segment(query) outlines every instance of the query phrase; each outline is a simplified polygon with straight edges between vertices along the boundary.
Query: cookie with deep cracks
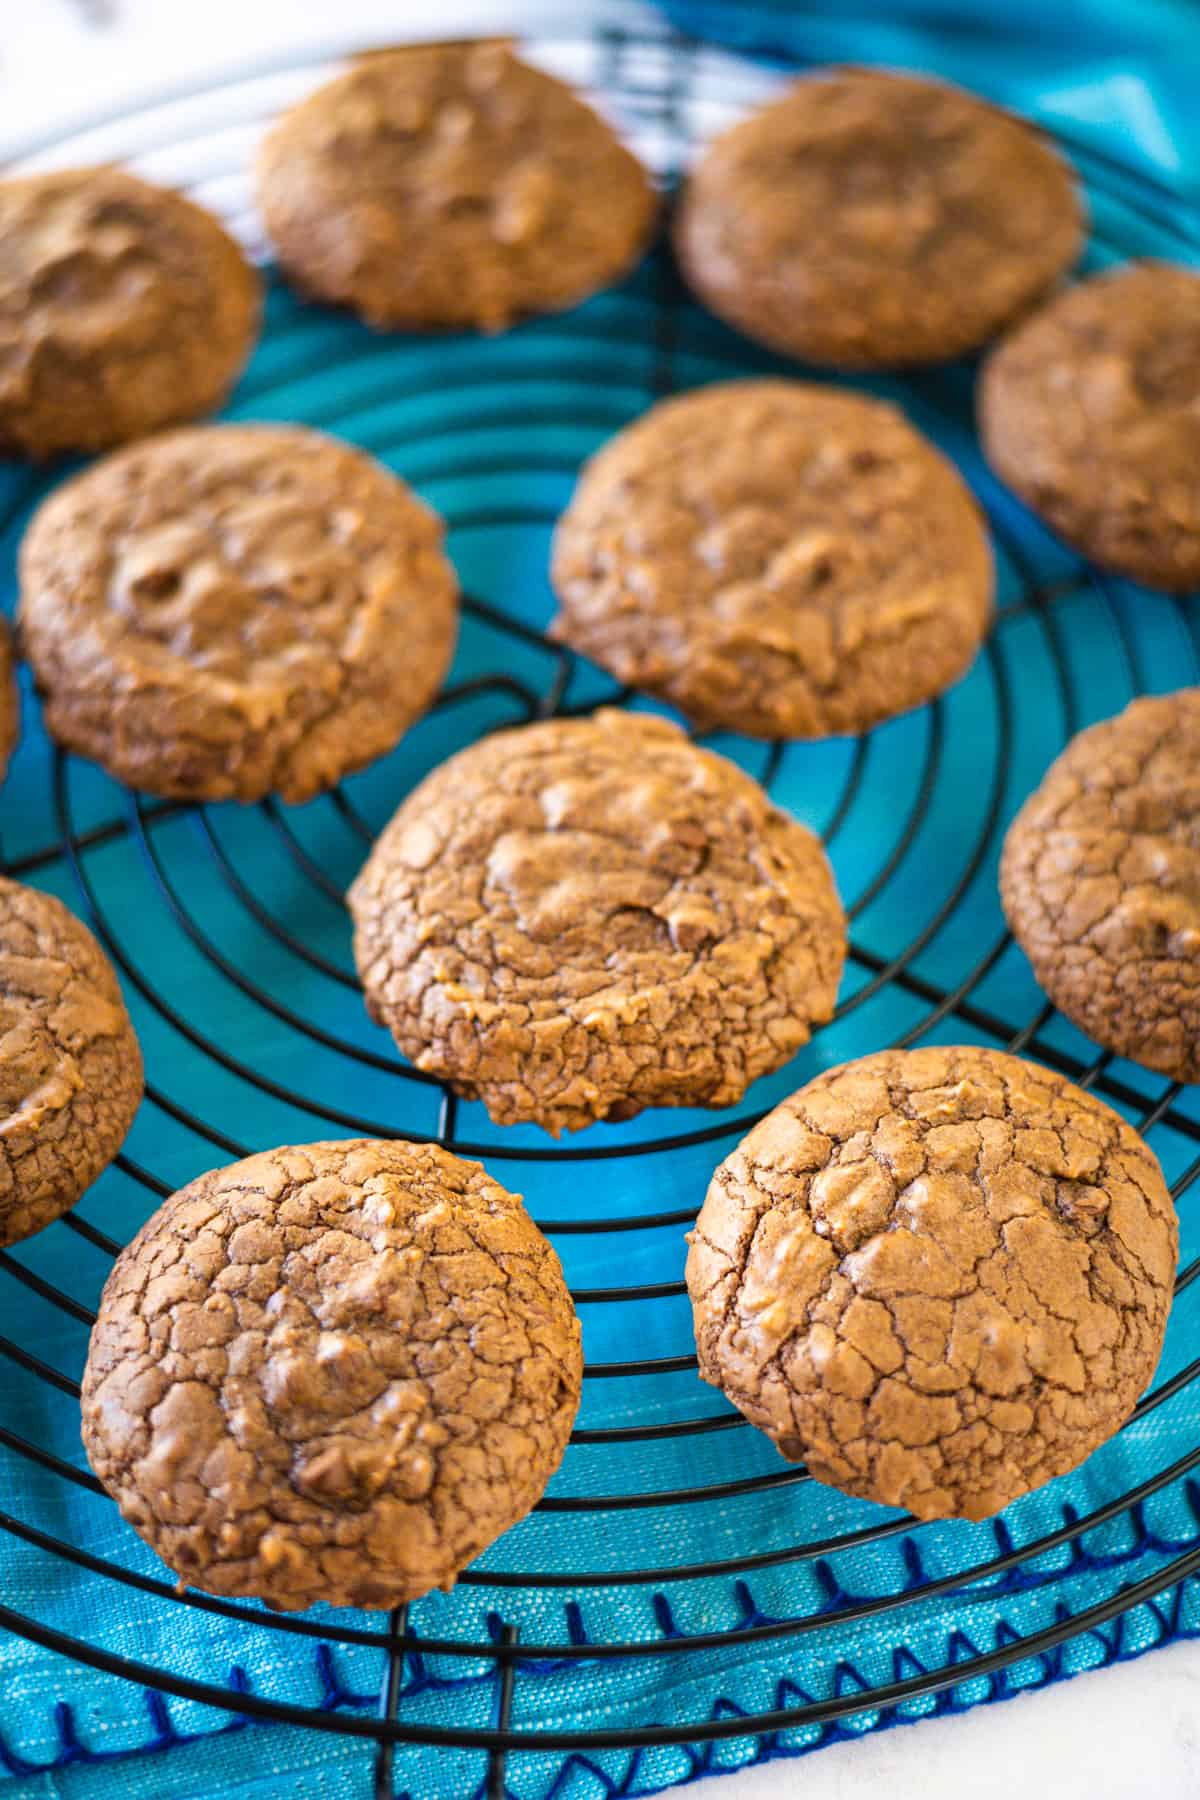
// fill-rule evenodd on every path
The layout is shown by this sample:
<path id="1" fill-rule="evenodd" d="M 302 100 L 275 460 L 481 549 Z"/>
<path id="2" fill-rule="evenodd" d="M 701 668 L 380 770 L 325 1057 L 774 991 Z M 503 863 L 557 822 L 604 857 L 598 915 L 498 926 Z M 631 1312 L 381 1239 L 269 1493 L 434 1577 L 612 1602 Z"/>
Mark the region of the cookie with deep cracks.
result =
<path id="1" fill-rule="evenodd" d="M 279 1611 L 316 1604 L 389 1609 L 454 1582 L 461 1569 L 534 1506 L 562 1458 L 579 1403 L 582 1373 L 580 1328 L 556 1254 L 519 1201 L 475 1165 L 433 1145 L 351 1140 L 272 1150 L 201 1177 L 165 1202 L 117 1259 L 103 1292 L 82 1386 L 82 1436 L 92 1466 L 128 1521 L 184 1582 L 217 1594 L 258 1597 Z"/>
<path id="2" fill-rule="evenodd" d="M 1078 734 L 1061 753 L 1013 821 L 1005 840 L 1000 869 L 1001 898 L 1010 925 L 1046 994 L 1064 1014 L 1103 1047 L 1183 1082 L 1200 1080 L 1200 687 L 1136 700 L 1121 713 Z"/>
<path id="3" fill-rule="evenodd" d="M 1125 1422 L 1153 1374 L 1163 1343 L 1178 1247 L 1176 1214 L 1156 1157 L 1131 1126 L 1103 1102 L 1047 1069 L 988 1048 L 939 1048 L 881 1052 L 823 1074 L 766 1116 L 716 1172 L 691 1238 L 687 1269 L 701 1373 L 810 1474 L 860 1498 L 907 1509 L 919 1518 L 984 1518 L 1082 1461 Z"/>
<path id="4" fill-rule="evenodd" d="M 54 896 L 0 877 L 0 1246 L 31 1236 L 70 1209 L 120 1150 L 143 1095 L 141 1051 L 113 967 L 92 933 Z"/>
<path id="5" fill-rule="evenodd" d="M 832 1013 L 845 953 L 845 919 L 821 845 L 810 831 L 773 805 L 758 783 L 726 759 L 697 747 L 666 719 L 605 709 L 591 718 L 554 720 L 493 735 L 450 758 L 410 795 L 383 833 L 350 893 L 357 963 L 369 1009 L 417 1066 L 485 1104 L 498 1124 L 534 1121 L 552 1132 L 630 1117 L 649 1105 L 727 1107 L 755 1078 L 783 1064 Z"/>

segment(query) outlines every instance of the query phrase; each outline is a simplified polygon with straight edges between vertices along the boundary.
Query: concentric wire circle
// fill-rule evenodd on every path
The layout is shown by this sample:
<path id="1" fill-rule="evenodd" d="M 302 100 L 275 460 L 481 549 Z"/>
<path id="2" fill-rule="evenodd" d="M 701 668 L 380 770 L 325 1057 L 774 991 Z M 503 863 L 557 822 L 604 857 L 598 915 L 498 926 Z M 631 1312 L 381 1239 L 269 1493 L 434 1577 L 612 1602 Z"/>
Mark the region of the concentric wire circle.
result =
<path id="1" fill-rule="evenodd" d="M 55 887 L 94 925 L 121 971 L 148 1054 L 148 1098 L 125 1155 L 78 1212 L 0 1260 L 8 1301 L 0 1347 L 17 1383 L 0 1450 L 41 1499 L 37 1516 L 0 1511 L 0 1546 L 69 1582 L 64 1621 L 6 1602 L 0 1625 L 91 1668 L 236 1713 L 367 1739 L 491 1751 L 490 1791 L 503 1792 L 503 1754 L 742 1740 L 893 1709 L 1037 1657 L 1200 1571 L 1200 1541 L 1146 1525 L 1148 1506 L 1188 1493 L 1200 1460 L 1192 1398 L 1200 1367 L 1189 1304 L 1200 1252 L 1183 1206 L 1185 1255 L 1165 1364 L 1124 1435 L 1154 1451 L 1100 1458 L 1089 1505 L 1021 1504 L 1009 1522 L 949 1535 L 821 1491 L 696 1381 L 680 1246 L 712 1167 L 767 1108 L 816 1069 L 886 1044 L 978 1040 L 1036 1056 L 1115 1103 L 1151 1137 L 1182 1201 L 1200 1169 L 1200 1110 L 1190 1093 L 1095 1051 L 1043 1003 L 1003 927 L 993 877 L 1004 824 L 1068 735 L 1139 691 L 1197 679 L 1200 641 L 1188 602 L 1137 594 L 1053 546 L 983 468 L 970 428 L 972 370 L 964 365 L 879 384 L 958 459 L 989 515 L 1002 576 L 998 624 L 969 680 L 938 702 L 859 741 L 784 746 L 717 740 L 824 837 L 852 920 L 850 969 L 834 1022 L 732 1115 L 653 1114 L 558 1145 L 525 1128 L 505 1132 L 406 1063 L 364 1018 L 341 897 L 376 833 L 412 782 L 451 751 L 497 725 L 639 700 L 545 639 L 547 539 L 583 456 L 667 390 L 782 367 L 693 308 L 661 246 L 631 282 L 574 313 L 490 341 L 385 339 L 270 287 L 265 338 L 229 416 L 297 419 L 349 437 L 403 473 L 443 513 L 468 596 L 460 658 L 433 714 L 394 755 L 306 809 L 187 807 L 118 792 L 99 772 L 50 748 L 29 704 L 26 741 L 0 805 L 4 869 Z M 374 1624 L 349 1615 L 289 1617 L 175 1588 L 116 1527 L 102 1546 L 72 1535 L 69 1496 L 100 1493 L 75 1444 L 79 1370 L 103 1269 L 156 1201 L 201 1169 L 275 1142 L 351 1134 L 423 1137 L 505 1167 L 562 1253 L 586 1330 L 585 1403 L 565 1466 L 535 1515 L 466 1573 L 453 1600 Z M 662 1673 L 778 1644 L 828 1643 L 831 1667 L 861 1626 L 892 1642 L 931 1607 L 1037 1593 L 1056 1608 L 989 1650 L 952 1654 L 813 1699 L 721 1712 L 705 1688 L 667 1720 L 655 1696 Z M 120 157 L 216 206 L 257 243 L 245 169 L 262 124 L 321 73 L 304 65 L 175 97 L 39 150 L 39 162 Z M 684 165 L 695 143 L 765 93 L 770 77 L 678 39 L 611 33 L 530 47 L 548 65 L 591 88 L 667 177 Z M 117 1648 L 73 1621 L 122 1597 L 274 1641 L 377 1655 L 385 1672 L 378 1708 L 334 1696 L 312 1706 L 202 1677 L 125 1641 Z M 1200 234 L 1167 190 L 1076 145 L 1096 219 L 1091 265 L 1147 250 L 1194 257 Z M 587 1717 L 570 1731 L 521 1714 L 521 1688 L 540 1669 L 583 1672 L 590 1666 L 622 1672 L 617 1723 Z M 448 1725 L 407 1702 L 417 1657 L 488 1676 L 477 1714 Z M 0 485 L 0 541 L 8 558 L 47 478 L 11 468 Z M 841 1569 L 881 1569 L 880 1585 L 847 1588 Z M 1126 1530 L 1133 1548 L 1091 1548 Z M 751 1579 L 783 1599 L 764 1607 Z"/>

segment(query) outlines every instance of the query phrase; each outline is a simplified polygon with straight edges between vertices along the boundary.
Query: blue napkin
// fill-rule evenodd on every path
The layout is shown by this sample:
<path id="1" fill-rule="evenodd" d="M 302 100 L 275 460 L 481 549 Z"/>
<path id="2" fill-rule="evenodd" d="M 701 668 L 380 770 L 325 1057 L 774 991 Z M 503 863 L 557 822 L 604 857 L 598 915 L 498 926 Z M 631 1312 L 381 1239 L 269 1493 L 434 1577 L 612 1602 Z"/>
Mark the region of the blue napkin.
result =
<path id="1" fill-rule="evenodd" d="M 525 717 L 554 686 L 556 657 L 485 610 L 539 631 L 553 612 L 546 574 L 549 534 L 582 458 L 650 402 L 662 373 L 657 303 L 670 274 L 655 258 L 619 290 L 493 341 L 387 339 L 272 287 L 265 338 L 227 416 L 298 419 L 336 430 L 384 458 L 446 515 L 470 610 L 447 703 L 344 793 L 300 809 L 138 810 L 96 769 L 71 760 L 58 772 L 27 685 L 24 740 L 0 799 L 0 853 L 6 866 L 58 893 L 103 931 L 120 961 L 153 1086 L 122 1159 L 82 1201 L 82 1218 L 124 1241 L 168 1189 L 246 1149 L 366 1129 L 435 1132 L 438 1095 L 402 1080 L 354 989 L 343 891 L 376 831 L 417 778 L 488 726 Z M 1181 1380 L 1196 1341 L 1197 1283 L 1177 1299 L 1152 1407 L 1082 1468 L 985 1523 L 922 1527 L 799 1478 L 743 1423 L 699 1435 L 573 1445 L 549 1499 L 595 1500 L 592 1510 L 541 1509 L 484 1555 L 470 1582 L 411 1609 L 417 1638 L 479 1647 L 462 1656 L 414 1647 L 405 1655 L 398 1717 L 415 1728 L 490 1729 L 501 1698 L 489 1646 L 506 1626 L 545 1650 L 516 1668 L 513 1728 L 585 1732 L 739 1719 L 962 1667 L 941 1695 L 851 1711 L 839 1721 L 683 1748 L 510 1754 L 505 1791 L 520 1800 L 626 1796 L 1021 1690 L 1200 1631 L 1192 1564 L 1200 1562 L 1200 1392 Z M 865 742 L 788 746 L 771 778 L 775 798 L 828 837 L 854 943 L 838 1021 L 730 1115 L 653 1114 L 573 1140 L 582 1161 L 548 1162 L 533 1130 L 498 1131 L 475 1104 L 459 1107 L 456 1130 L 551 1229 L 575 1289 L 674 1281 L 683 1271 L 682 1225 L 619 1231 L 620 1220 L 692 1209 L 747 1118 L 826 1066 L 896 1039 L 998 1042 L 1042 1009 L 1027 964 L 1003 939 L 994 875 L 1002 828 L 1070 731 L 1121 706 L 1133 690 L 1200 681 L 1191 608 L 1087 573 L 989 477 L 972 437 L 970 367 L 864 384 L 895 398 L 954 455 L 987 509 L 998 541 L 1001 617 L 972 674 L 937 706 L 884 727 Z M 60 1222 L 0 1264 L 0 1335 L 26 1357 L 0 1353 L 0 1618 L 0 1663 L 0 1790 L 19 1796 L 339 1800 L 372 1792 L 372 1746 L 361 1740 L 243 1719 L 68 1660 L 20 1633 L 50 1632 L 181 1679 L 362 1721 L 374 1716 L 386 1666 L 382 1647 L 342 1640 L 382 1621 L 318 1609 L 289 1635 L 252 1605 L 236 1620 L 169 1598 L 170 1576 L 86 1482 L 73 1394 L 108 1257 Z M 1182 1194 L 1183 1267 L 1200 1253 L 1200 1220 L 1186 1188 L 1200 1141 L 1200 1097 L 1129 1065 L 1103 1062 L 1096 1079 L 1135 1121 L 1155 1112 L 1149 1138 Z M 593 1432 L 731 1415 L 687 1366 L 673 1373 L 588 1379 L 580 1426 Z M 687 1302 L 677 1297 L 582 1306 L 588 1363 L 689 1355 Z M 980 67 L 1004 38 L 1000 24 L 920 39 L 814 12 L 805 53 L 916 62 L 968 76 L 955 53 L 974 32 Z M 685 305 L 672 349 L 678 386 L 786 367 Z M 486 1792 L 483 1752 L 396 1747 L 394 1790 L 415 1800 L 456 1800 Z M 56 477 L 0 467 L 0 605 L 14 607 L 16 546 L 28 512 Z M 1091 198 L 1116 243 L 1181 255 L 1175 233 L 1109 188 Z M 1110 65 L 1129 64 L 1123 37 L 1092 89 L 1097 128 L 1122 152 L 1130 127 Z M 1054 1644 L 1056 1627 L 1139 1582 L 1146 1597 L 1125 1617 Z M 1058 39 L 1052 77 L 1041 87 L 1042 44 L 1027 51 L 1024 98 L 1059 107 L 1066 53 Z M 1028 1048 L 1093 1066 L 1095 1048 L 1051 1017 Z M 998 1674 L 971 1674 L 972 1660 L 1040 1632 L 1047 1645 Z M 582 705 L 611 692 L 598 670 L 574 667 L 568 699 Z M 706 1126 L 715 1137 L 668 1153 L 632 1154 L 638 1145 Z M 765 747 L 726 737 L 716 744 L 758 775 L 770 772 Z M 560 1652 L 620 1641 L 647 1651 L 620 1660 Z M 77 867 L 52 848 L 66 826 L 81 845 Z M 716 1487 L 714 1496 L 660 1506 L 653 1495 Z M 568 1581 L 514 1586 L 496 1578 L 531 1571 Z M 701 1580 L 670 1575 L 697 1563 L 719 1567 Z M 83 1570 L 60 1553 L 64 1543 L 94 1562 Z M 806 1630 L 772 1637 L 773 1622 L 793 1620 Z M 930 1019 L 972 969 L 979 978 Z M 1097 239 L 1094 267 L 1119 252 Z"/>

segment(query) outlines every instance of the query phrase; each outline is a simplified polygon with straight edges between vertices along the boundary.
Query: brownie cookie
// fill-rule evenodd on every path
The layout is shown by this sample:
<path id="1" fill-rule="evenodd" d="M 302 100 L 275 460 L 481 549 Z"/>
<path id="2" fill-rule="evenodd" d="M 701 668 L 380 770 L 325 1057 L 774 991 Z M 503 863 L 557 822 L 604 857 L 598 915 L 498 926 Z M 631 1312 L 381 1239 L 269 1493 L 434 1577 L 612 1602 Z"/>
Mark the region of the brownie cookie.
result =
<path id="1" fill-rule="evenodd" d="M 392 748 L 432 700 L 452 657 L 457 625 L 457 579 L 442 551 L 442 523 L 386 468 L 349 446 L 304 428 L 253 425 L 200 427 L 173 433 L 112 455 L 54 492 L 35 516 L 21 548 L 19 625 L 24 651 L 34 669 L 52 736 L 135 789 L 181 799 L 254 801 L 272 793 L 299 804 Z"/>
<path id="2" fill-rule="evenodd" d="M 1178 1240 L 1176 1214 L 1155 1156 L 1119 1114 L 1049 1070 L 993 1050 L 940 1048 L 879 1053 L 821 1075 L 764 1119 L 716 1172 L 692 1236 L 687 1268 L 702 1375 L 818 1480 L 923 1518 L 983 1518 L 1081 1462 L 1126 1421 L 1157 1365 L 1171 1299 Z"/>
<path id="3" fill-rule="evenodd" d="M 82 1386 L 82 1435 L 91 1464 L 126 1519 L 182 1579 L 216 1594 L 254 1596 L 281 1611 L 315 1604 L 387 1609 L 453 1583 L 461 1570 L 536 1504 L 564 1453 L 582 1390 L 581 1330 L 555 1253 L 516 1198 L 484 1172 L 435 1146 L 352 1140 L 273 1150 L 203 1176 L 166 1201 L 119 1257 L 104 1289 Z"/>
<path id="4" fill-rule="evenodd" d="M 10 757 L 18 740 L 20 720 L 20 702 L 15 675 L 11 634 L 5 621 L 0 617 L 0 783 L 4 779 Z"/>
<path id="5" fill-rule="evenodd" d="M 1184 1082 L 1200 1081 L 1200 687 L 1137 700 L 1122 713 L 1075 736 L 1009 827 L 1000 866 L 1001 896 L 1009 923 L 1046 994 L 1063 1013 L 1101 1046 Z"/>
<path id="6" fill-rule="evenodd" d="M 937 696 L 966 672 L 991 621 L 993 578 L 989 541 L 977 507 L 955 468 L 890 405 L 839 390 L 796 382 L 760 380 L 717 384 L 662 403 L 616 437 L 590 461 L 556 535 L 551 574 L 562 608 L 551 632 L 628 683 L 661 695 L 703 727 L 722 727 L 760 737 L 817 737 L 864 730 Z"/>
<path id="7" fill-rule="evenodd" d="M 676 224 L 677 251 L 688 282 L 711 309 L 752 338 L 812 362 L 859 369 L 943 361 L 977 347 L 1037 299 L 1078 256 L 1084 239 L 1081 205 L 1069 167 L 1029 126 L 969 93 L 940 82 L 871 69 L 845 68 L 807 75 L 782 96 L 721 135 L 706 152 L 684 190 Z"/>
<path id="8" fill-rule="evenodd" d="M 604 1118 L 625 1120 L 650 1105 L 729 1106 L 760 1075 L 784 1063 L 832 1013 L 845 951 L 845 921 L 818 839 L 772 805 L 758 784 L 726 760 L 697 748 L 664 719 L 605 710 L 590 719 L 552 721 L 494 735 L 451 758 L 408 798 L 383 834 L 349 896 L 355 923 L 355 954 L 369 1009 L 416 1065 L 484 1103 L 498 1124 L 535 1121 L 554 1134 Z"/>
<path id="9" fill-rule="evenodd" d="M 44 457 L 67 450 L 97 451 L 219 407 L 251 351 L 259 320 L 259 282 L 238 246 L 213 216 L 176 192 L 149 184 L 114 167 L 29 175 L 0 182 L 0 450 Z"/>
<path id="10" fill-rule="evenodd" d="M 91 932 L 54 897 L 0 877 L 0 1246 L 27 1238 L 70 1209 L 110 1163 L 126 1137 L 142 1096 L 143 1072 L 139 1046 L 113 969 Z"/>
<path id="11" fill-rule="evenodd" d="M 987 359 L 979 389 L 979 421 L 985 451 L 996 472 L 1072 546 L 1094 561 L 1158 589 L 1178 591 L 1200 586 L 1200 271 L 1146 261 L 1088 279 L 1057 297 L 1006 339 Z"/>
<path id="12" fill-rule="evenodd" d="M 564 84 L 518 60 L 502 42 L 462 42 L 417 46 L 369 56 L 285 114 L 266 139 L 257 168 L 260 206 L 285 272 L 318 299 L 350 306 L 376 327 L 502 329 L 523 315 L 568 307 L 621 276 L 645 248 L 657 206 L 646 172 L 603 121 Z"/>

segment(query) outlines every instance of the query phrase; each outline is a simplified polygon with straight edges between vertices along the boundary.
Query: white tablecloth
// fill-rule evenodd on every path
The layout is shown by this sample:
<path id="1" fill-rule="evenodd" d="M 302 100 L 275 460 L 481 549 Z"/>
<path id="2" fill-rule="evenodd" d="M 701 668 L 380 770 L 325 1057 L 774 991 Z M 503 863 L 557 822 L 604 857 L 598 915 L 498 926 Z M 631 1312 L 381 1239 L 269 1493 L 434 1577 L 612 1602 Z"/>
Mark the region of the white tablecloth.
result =
<path id="1" fill-rule="evenodd" d="M 1055 1794 L 1061 1800 L 1179 1800 L 1200 1795 L 1200 1644 L 1183 1644 L 1128 1664 L 959 1717 L 926 1722 L 691 1788 L 713 1800 L 765 1800 L 789 1795 L 818 1800 L 1009 1800 Z M 330 51 L 409 37 L 475 30 L 533 29 L 542 20 L 578 31 L 592 7 L 584 0 L 440 0 L 435 10 L 418 0 L 214 0 L 0 0 L 0 159 L 35 138 L 193 79 L 280 61 L 293 49 Z"/>

